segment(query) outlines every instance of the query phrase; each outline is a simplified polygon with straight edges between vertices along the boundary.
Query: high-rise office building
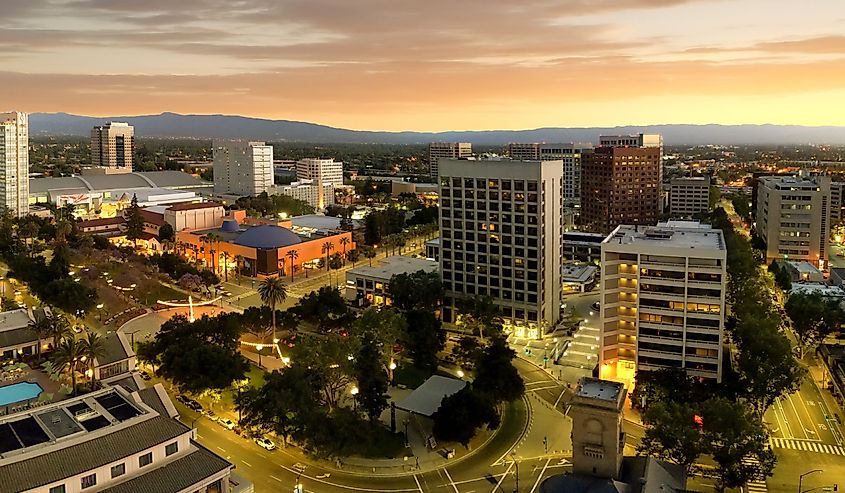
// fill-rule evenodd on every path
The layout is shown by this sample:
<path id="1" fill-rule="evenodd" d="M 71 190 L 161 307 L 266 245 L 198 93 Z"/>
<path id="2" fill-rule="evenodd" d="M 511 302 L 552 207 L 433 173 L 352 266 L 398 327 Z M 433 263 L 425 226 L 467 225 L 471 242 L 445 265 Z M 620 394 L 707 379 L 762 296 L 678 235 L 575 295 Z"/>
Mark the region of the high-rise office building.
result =
<path id="1" fill-rule="evenodd" d="M 563 197 L 565 207 L 572 207 L 576 206 L 580 203 L 581 187 L 581 175 L 582 159 L 584 155 L 592 152 L 594 147 L 590 144 L 542 144 L 540 147 L 540 160 L 561 160 L 563 163 L 563 172 L 564 176 L 563 187 Z"/>
<path id="2" fill-rule="evenodd" d="M 540 149 L 542 144 L 536 143 L 510 143 L 508 146 L 508 155 L 511 159 L 518 160 L 526 160 L 533 161 L 540 160 Z"/>
<path id="3" fill-rule="evenodd" d="M 664 368 L 682 368 L 691 376 L 722 381 L 722 350 L 725 308 L 726 250 L 722 231 L 691 221 L 671 221 L 653 226 L 620 225 L 602 242 L 602 270 L 600 296 L 601 343 L 600 356 L 600 378 L 623 382 L 630 386 L 638 370 L 656 370 Z"/>
<path id="4" fill-rule="evenodd" d="M 429 144 L 429 148 L 428 159 L 430 171 L 430 176 L 436 178 L 438 175 L 438 159 L 457 159 L 472 156 L 472 147 L 470 143 L 448 143 L 438 142 Z"/>
<path id="5" fill-rule="evenodd" d="M 756 229 L 759 236 L 766 244 L 767 264 L 774 260 L 800 260 L 809 262 L 821 270 L 827 269 L 831 200 L 831 178 L 827 176 L 765 176 L 759 178 L 757 193 Z"/>
<path id="6" fill-rule="evenodd" d="M 831 226 L 839 225 L 845 218 L 845 202 L 843 202 L 843 198 L 845 198 L 845 182 L 831 182 L 831 205 L 830 222 Z"/>
<path id="7" fill-rule="evenodd" d="M 313 180 L 301 180 L 285 185 L 275 186 L 272 193 L 276 194 L 285 195 L 307 203 L 317 209 L 326 207 L 335 203 L 334 196 L 334 188 L 332 184 L 328 183 L 321 186 Z"/>
<path id="8" fill-rule="evenodd" d="M 659 147 L 662 151 L 663 145 L 663 140 L 660 134 L 642 134 L 624 135 L 612 135 L 600 136 L 600 141 L 599 145 L 603 147 Z"/>
<path id="9" fill-rule="evenodd" d="M 28 145 L 28 114 L 20 112 L 10 112 L 8 113 L 0 113 L 0 206 L 4 207 L 17 217 L 26 216 L 29 211 L 29 168 Z"/>
<path id="10" fill-rule="evenodd" d="M 669 213 L 672 218 L 691 218 L 696 215 L 708 212 L 709 208 L 710 186 L 710 181 L 709 177 L 685 177 L 683 178 L 674 178 L 670 180 L 669 191 Z"/>
<path id="11" fill-rule="evenodd" d="M 662 176 L 661 151 L 660 147 L 620 147 L 602 146 L 582 156 L 581 173 L 581 222 L 588 231 L 607 234 L 620 224 L 653 225 L 657 222 L 660 210 L 661 198 L 660 188 Z"/>
<path id="12" fill-rule="evenodd" d="M 134 127 L 126 123 L 116 122 L 110 122 L 105 125 L 94 127 L 91 132 L 91 160 L 93 166 L 112 168 L 124 171 L 132 171 L 134 155 Z"/>
<path id="13" fill-rule="evenodd" d="M 269 193 L 274 183 L 273 170 L 273 147 L 262 142 L 232 141 L 215 141 L 213 147 L 213 164 L 214 190 L 215 194 L 227 194 L 245 196 L 254 196 L 265 192 Z"/>
<path id="14" fill-rule="evenodd" d="M 518 336 L 539 338 L 559 320 L 560 291 L 561 287 L 559 261 L 561 234 L 559 214 L 561 199 L 562 163 L 557 161 L 471 160 L 441 159 L 439 180 L 441 248 L 440 260 L 442 277 L 447 290 L 443 313 L 446 321 L 455 322 L 459 315 L 456 310 L 459 300 L 479 295 L 492 297 L 506 323 Z"/>
<path id="15" fill-rule="evenodd" d="M 332 189 L 343 185 L 343 163 L 332 159 L 323 159 L 310 158 L 299 160 L 296 165 L 297 180 L 311 180 L 318 186 L 319 198 L 317 208 L 321 209 L 334 203 L 333 190 L 331 198 L 326 195 L 326 186 L 330 185 Z"/>

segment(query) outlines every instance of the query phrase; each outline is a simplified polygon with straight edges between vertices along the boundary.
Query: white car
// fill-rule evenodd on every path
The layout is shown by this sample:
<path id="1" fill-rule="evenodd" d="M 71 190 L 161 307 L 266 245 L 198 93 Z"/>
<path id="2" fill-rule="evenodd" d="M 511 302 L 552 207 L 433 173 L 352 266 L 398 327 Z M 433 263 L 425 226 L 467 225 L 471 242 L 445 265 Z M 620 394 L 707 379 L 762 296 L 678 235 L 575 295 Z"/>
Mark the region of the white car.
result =
<path id="1" fill-rule="evenodd" d="M 256 444 L 269 451 L 273 451 L 276 447 L 275 443 L 269 439 L 264 437 L 259 437 L 254 440 Z"/>
<path id="2" fill-rule="evenodd" d="M 227 418 L 221 418 L 217 420 L 218 425 L 219 424 L 225 428 L 232 430 L 235 428 L 235 424 L 231 419 Z"/>

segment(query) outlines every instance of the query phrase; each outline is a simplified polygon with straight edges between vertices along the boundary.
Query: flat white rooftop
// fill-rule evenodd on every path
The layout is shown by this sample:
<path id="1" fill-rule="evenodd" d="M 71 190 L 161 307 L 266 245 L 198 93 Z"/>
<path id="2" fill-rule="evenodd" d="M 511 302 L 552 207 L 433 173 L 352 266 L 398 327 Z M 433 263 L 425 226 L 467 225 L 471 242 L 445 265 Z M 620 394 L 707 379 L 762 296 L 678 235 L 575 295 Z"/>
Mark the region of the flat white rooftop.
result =
<path id="1" fill-rule="evenodd" d="M 620 393 L 624 387 L 622 383 L 585 377 L 580 380 L 579 385 L 576 391 L 576 396 L 614 402 L 617 400 Z"/>
<path id="2" fill-rule="evenodd" d="M 591 279 L 597 271 L 597 267 L 590 265 L 568 264 L 561 264 L 561 281 L 564 282 L 585 283 Z"/>
<path id="3" fill-rule="evenodd" d="M 668 221 L 654 226 L 619 225 L 603 242 L 604 244 L 641 245 L 646 246 L 680 248 L 695 248 L 719 250 L 724 251 L 725 245 L 721 231 L 710 226 L 693 221 Z"/>
<path id="4" fill-rule="evenodd" d="M 439 263 L 435 261 L 405 256 L 391 256 L 386 258 L 378 264 L 373 266 L 365 265 L 351 269 L 347 272 L 347 277 L 361 276 L 387 280 L 398 274 L 408 274 L 422 270 L 428 272 L 436 272 L 439 268 Z"/>

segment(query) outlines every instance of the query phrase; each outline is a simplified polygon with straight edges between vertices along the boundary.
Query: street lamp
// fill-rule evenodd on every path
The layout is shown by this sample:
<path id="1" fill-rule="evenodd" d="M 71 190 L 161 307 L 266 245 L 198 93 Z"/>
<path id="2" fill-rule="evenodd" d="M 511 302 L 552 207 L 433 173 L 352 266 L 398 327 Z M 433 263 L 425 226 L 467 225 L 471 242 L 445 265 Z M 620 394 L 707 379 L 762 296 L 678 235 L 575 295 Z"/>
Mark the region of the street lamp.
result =
<path id="1" fill-rule="evenodd" d="M 517 461 L 515 452 L 511 452 L 511 456 L 513 460 L 513 462 L 515 466 L 515 480 L 516 478 L 514 493 L 518 493 L 519 491 L 519 474 L 518 461 Z"/>
<path id="2" fill-rule="evenodd" d="M 359 392 L 357 385 L 350 390 L 350 394 L 352 395 L 353 399 L 353 411 L 357 411 L 357 396 Z"/>
<path id="3" fill-rule="evenodd" d="M 818 472 L 823 472 L 823 470 L 821 469 L 816 469 L 807 472 L 799 476 L 799 480 L 798 493 L 802 493 L 802 482 L 804 477 L 811 474 Z"/>
<path id="4" fill-rule="evenodd" d="M 465 375 L 463 371 L 459 369 L 457 372 L 457 376 L 462 379 L 464 376 Z"/>

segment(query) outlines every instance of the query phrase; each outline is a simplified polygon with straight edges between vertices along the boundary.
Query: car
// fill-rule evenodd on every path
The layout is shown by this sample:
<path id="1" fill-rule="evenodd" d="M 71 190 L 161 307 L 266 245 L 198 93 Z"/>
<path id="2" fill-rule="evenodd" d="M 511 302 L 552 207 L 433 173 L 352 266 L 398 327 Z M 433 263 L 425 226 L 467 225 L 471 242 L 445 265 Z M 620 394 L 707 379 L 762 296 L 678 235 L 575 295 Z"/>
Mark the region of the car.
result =
<path id="1" fill-rule="evenodd" d="M 151 378 L 150 374 L 145 371 L 141 371 L 140 374 L 141 379 L 147 381 L 151 380 L 152 376 Z"/>
<path id="2" fill-rule="evenodd" d="M 220 293 L 220 294 L 225 297 L 231 297 L 232 295 L 232 293 L 228 291 L 224 291 Z"/>
<path id="3" fill-rule="evenodd" d="M 202 412 L 203 408 L 201 404 L 194 400 L 190 399 L 188 399 L 188 401 L 184 404 L 188 407 L 193 410 L 197 412 Z"/>
<path id="4" fill-rule="evenodd" d="M 191 399 L 186 396 L 183 394 L 179 394 L 176 396 L 176 400 L 187 406 L 187 404 Z"/>
<path id="5" fill-rule="evenodd" d="M 203 413 L 207 418 L 213 422 L 216 422 L 218 419 L 218 417 L 213 411 L 209 410 L 208 411 L 204 411 Z"/>
<path id="6" fill-rule="evenodd" d="M 276 447 L 275 443 L 269 439 L 265 437 L 259 437 L 254 439 L 255 443 L 267 450 L 270 451 L 274 450 Z"/>
<path id="7" fill-rule="evenodd" d="M 596 301 L 598 302 L 593 303 L 591 306 L 592 309 L 597 311 L 598 310 L 600 309 L 600 302 Z"/>
<path id="8" fill-rule="evenodd" d="M 230 430 L 234 429 L 236 425 L 235 424 L 231 419 L 227 418 L 221 418 L 217 420 L 217 423 L 226 428 Z"/>

